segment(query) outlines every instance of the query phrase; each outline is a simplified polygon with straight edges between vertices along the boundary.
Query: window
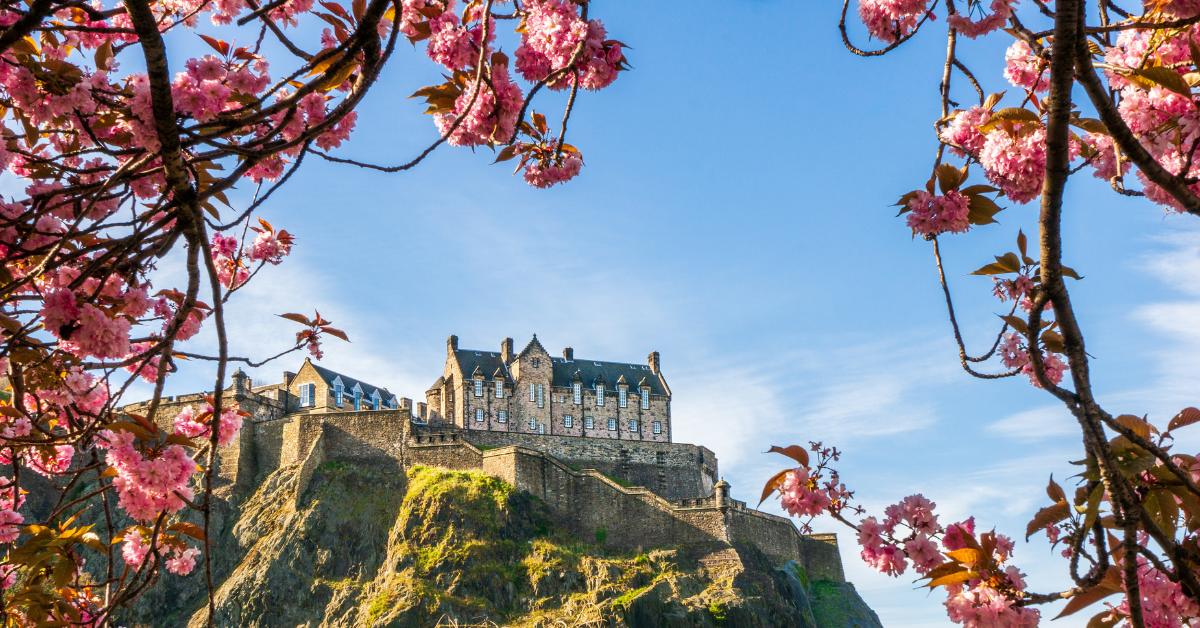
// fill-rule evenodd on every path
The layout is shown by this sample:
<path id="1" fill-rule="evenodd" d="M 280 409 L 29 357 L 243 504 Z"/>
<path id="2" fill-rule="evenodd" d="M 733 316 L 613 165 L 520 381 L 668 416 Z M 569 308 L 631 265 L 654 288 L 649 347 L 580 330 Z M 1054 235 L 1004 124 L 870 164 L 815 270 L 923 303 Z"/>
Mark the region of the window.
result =
<path id="1" fill-rule="evenodd" d="M 300 405 L 303 407 L 310 407 L 315 406 L 315 384 L 309 383 L 311 384 L 305 384 L 300 387 L 301 396 L 301 401 Z"/>
<path id="2" fill-rule="evenodd" d="M 574 398 L 573 400 L 576 405 L 582 405 L 582 384 L 578 382 L 573 384 L 573 392 Z"/>
<path id="3" fill-rule="evenodd" d="M 536 389 L 535 385 L 531 383 L 529 386 L 529 401 L 534 402 L 536 399 Z"/>
<path id="4" fill-rule="evenodd" d="M 585 417 L 585 429 L 594 429 L 594 417 Z"/>
<path id="5" fill-rule="evenodd" d="M 597 406 L 604 406 L 605 396 L 604 398 L 605 389 L 603 384 L 597 384 L 596 388 L 597 392 Z"/>
<path id="6" fill-rule="evenodd" d="M 495 383 L 495 397 L 501 400 L 504 396 L 504 382 L 501 380 L 497 380 Z"/>
<path id="7" fill-rule="evenodd" d="M 619 406 L 623 408 L 627 406 L 627 388 L 621 387 L 619 390 Z"/>
<path id="8" fill-rule="evenodd" d="M 544 425 L 542 424 L 538 424 L 537 427 L 538 434 L 544 434 Z"/>
<path id="9" fill-rule="evenodd" d="M 629 420 L 629 432 L 638 432 L 638 420 Z"/>
<path id="10" fill-rule="evenodd" d="M 536 421 L 534 418 L 530 418 L 529 421 L 529 429 L 531 430 L 535 429 L 536 425 Z"/>
<path id="11" fill-rule="evenodd" d="M 609 418 L 607 422 L 608 424 L 608 430 L 613 431 L 617 429 L 616 423 L 616 419 Z"/>
<path id="12" fill-rule="evenodd" d="M 573 426 L 573 420 L 572 416 L 568 415 L 564 417 L 564 426 L 568 428 L 574 427 Z"/>
<path id="13" fill-rule="evenodd" d="M 536 396 L 537 406 L 540 408 L 544 407 L 543 385 L 539 383 L 536 387 Z"/>
<path id="14" fill-rule="evenodd" d="M 666 461 L 666 452 L 660 451 L 656 453 L 656 464 L 661 465 L 665 465 Z"/>
<path id="15" fill-rule="evenodd" d="M 650 409 L 650 394 L 649 389 L 643 389 L 641 395 L 641 405 L 642 409 Z"/>
<path id="16" fill-rule="evenodd" d="M 506 411 L 500 410 L 498 413 L 498 419 L 497 419 L 499 423 L 506 423 L 507 421 Z"/>
<path id="17" fill-rule="evenodd" d="M 532 367 L 537 368 L 539 365 L 540 359 L 535 357 L 536 358 L 532 358 Z"/>
<path id="18" fill-rule="evenodd" d="M 662 434 L 662 429 L 661 422 L 655 421 L 653 424 L 653 434 Z"/>
<path id="19" fill-rule="evenodd" d="M 334 388 L 335 405 L 340 408 L 343 407 L 343 400 L 344 388 L 342 384 L 337 384 Z"/>
<path id="20" fill-rule="evenodd" d="M 356 411 L 361 410 L 361 405 L 362 393 L 357 391 L 354 394 L 354 408 Z"/>
<path id="21" fill-rule="evenodd" d="M 479 397 L 483 395 L 483 379 L 474 379 L 474 396 Z"/>
<path id="22" fill-rule="evenodd" d="M 380 399 L 376 398 L 377 399 L 374 399 L 372 404 L 374 410 L 379 410 L 380 408 Z"/>
<path id="23" fill-rule="evenodd" d="M 484 412 L 481 408 L 475 410 L 475 422 L 484 422 Z"/>

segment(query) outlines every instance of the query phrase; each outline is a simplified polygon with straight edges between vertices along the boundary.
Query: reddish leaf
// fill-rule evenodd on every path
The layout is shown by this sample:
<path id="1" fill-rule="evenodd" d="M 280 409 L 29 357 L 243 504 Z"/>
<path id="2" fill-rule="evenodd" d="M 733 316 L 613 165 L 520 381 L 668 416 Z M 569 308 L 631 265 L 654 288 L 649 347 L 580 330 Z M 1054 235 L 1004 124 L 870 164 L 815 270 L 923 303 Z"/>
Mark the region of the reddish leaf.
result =
<path id="1" fill-rule="evenodd" d="M 151 422 L 147 420 L 144 416 L 132 413 L 129 413 L 128 416 L 136 421 L 140 425 L 146 429 L 152 434 L 156 434 L 158 430 L 157 426 Z"/>
<path id="2" fill-rule="evenodd" d="M 343 331 L 330 327 L 322 326 L 321 330 L 345 341 L 349 342 L 347 335 Z"/>
<path id="3" fill-rule="evenodd" d="M 785 448 L 773 446 L 769 449 L 769 453 L 773 452 L 782 454 L 797 461 L 802 467 L 808 467 L 809 461 L 808 452 L 796 444 Z"/>
<path id="4" fill-rule="evenodd" d="M 167 527 L 167 531 L 177 532 L 186 535 L 203 542 L 207 543 L 205 534 L 203 529 L 196 525 L 188 522 L 178 522 Z"/>
<path id="5" fill-rule="evenodd" d="M 1049 525 L 1057 523 L 1069 517 L 1070 515 L 1070 508 L 1065 499 L 1049 507 L 1042 508 L 1027 525 L 1026 541 L 1033 534 L 1038 531 L 1044 529 Z"/>
<path id="6" fill-rule="evenodd" d="M 294 313 L 287 313 L 289 314 L 280 315 L 280 317 L 300 323 L 304 325 L 310 325 L 308 318 L 302 315 Z"/>
<path id="7" fill-rule="evenodd" d="M 1047 494 L 1053 502 L 1065 501 L 1066 497 L 1063 490 L 1053 479 L 1053 475 L 1051 474 L 1048 487 L 1047 488 Z"/>
<path id="8" fill-rule="evenodd" d="M 935 587 L 964 581 L 979 577 L 978 573 L 969 570 L 966 570 L 938 578 L 933 580 L 926 585 L 931 588 Z"/>
<path id="9" fill-rule="evenodd" d="M 230 49 L 230 45 L 222 40 L 218 40 L 210 36 L 199 34 L 200 37 L 213 48 L 222 54 L 222 56 L 227 56 Z"/>
<path id="10" fill-rule="evenodd" d="M 777 473 L 769 479 L 764 487 L 760 501 L 758 505 L 761 505 L 777 488 L 782 479 L 791 470 L 785 470 Z"/>
<path id="11" fill-rule="evenodd" d="M 323 1 L 319 3 L 328 10 L 349 22 L 352 21 L 348 12 L 340 4 L 333 2 L 325 2 Z"/>
<path id="12" fill-rule="evenodd" d="M 1168 426 L 1168 431 L 1172 431 L 1181 427 L 1200 422 L 1200 410 L 1194 407 L 1190 407 L 1183 410 L 1171 420 Z"/>
<path id="13" fill-rule="evenodd" d="M 1151 432 L 1154 428 L 1149 423 L 1142 419 L 1133 415 L 1120 415 L 1114 419 L 1119 424 L 1131 430 L 1143 439 L 1149 439 Z"/>
<path id="14" fill-rule="evenodd" d="M 1055 619 L 1070 615 L 1108 596 L 1122 591 L 1120 584 L 1120 573 L 1117 567 L 1110 566 L 1104 580 L 1099 584 L 1070 599 L 1062 611 Z M 1115 586 L 1113 581 L 1115 576 Z"/>

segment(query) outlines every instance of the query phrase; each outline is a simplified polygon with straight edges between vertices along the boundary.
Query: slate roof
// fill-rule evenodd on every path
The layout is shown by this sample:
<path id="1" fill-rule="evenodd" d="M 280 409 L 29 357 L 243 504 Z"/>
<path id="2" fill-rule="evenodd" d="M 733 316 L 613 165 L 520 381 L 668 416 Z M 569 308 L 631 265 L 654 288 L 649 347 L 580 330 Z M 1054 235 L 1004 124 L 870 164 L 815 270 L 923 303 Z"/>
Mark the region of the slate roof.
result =
<path id="1" fill-rule="evenodd" d="M 391 399 L 397 397 L 384 388 L 378 387 L 316 365 L 316 364 L 309 363 L 317 372 L 327 384 L 332 385 L 333 381 L 340 377 L 346 393 L 351 393 L 356 384 L 362 389 L 364 397 L 371 397 L 375 391 L 378 391 L 381 399 Z"/>
<path id="2" fill-rule="evenodd" d="M 577 372 L 585 388 L 594 388 L 598 379 L 602 379 L 608 389 L 613 392 L 623 377 L 631 390 L 636 392 L 643 385 L 649 386 L 652 395 L 665 395 L 669 394 L 660 377 L 653 373 L 647 365 L 595 361 L 576 358 L 572 361 L 567 361 L 563 358 L 552 357 L 553 375 L 551 383 L 552 387 L 570 388 Z"/>
<path id="3" fill-rule="evenodd" d="M 511 375 L 503 361 L 500 353 L 494 352 L 463 350 L 455 350 L 455 357 L 465 378 L 472 379 L 477 369 L 486 380 L 492 381 L 498 371 L 508 385 L 513 383 Z M 433 388 L 440 387 L 444 380 L 440 379 L 434 384 Z"/>

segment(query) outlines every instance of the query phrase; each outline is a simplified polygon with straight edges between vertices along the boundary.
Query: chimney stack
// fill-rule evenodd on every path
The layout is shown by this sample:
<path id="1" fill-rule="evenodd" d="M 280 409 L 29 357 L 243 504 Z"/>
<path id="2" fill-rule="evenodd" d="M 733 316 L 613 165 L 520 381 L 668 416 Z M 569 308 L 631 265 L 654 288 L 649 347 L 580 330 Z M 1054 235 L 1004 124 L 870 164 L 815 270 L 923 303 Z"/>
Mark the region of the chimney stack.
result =
<path id="1" fill-rule="evenodd" d="M 563 356 L 566 361 L 574 361 L 573 354 L 573 348 L 569 347 L 565 347 L 563 351 Z"/>
<path id="2" fill-rule="evenodd" d="M 407 409 L 411 411 L 413 403 L 411 398 L 400 398 L 399 409 Z"/>
<path id="3" fill-rule="evenodd" d="M 511 338 L 505 338 L 501 346 L 501 353 L 503 364 L 508 365 L 513 361 L 514 357 L 513 339 Z"/>
<path id="4" fill-rule="evenodd" d="M 427 423 L 427 404 L 423 402 L 418 402 L 416 405 L 416 411 L 415 415 L 420 423 Z"/>
<path id="5" fill-rule="evenodd" d="M 654 374 L 659 374 L 660 368 L 660 356 L 659 352 L 655 351 L 650 353 L 648 357 L 648 363 L 651 370 Z"/>
<path id="6" fill-rule="evenodd" d="M 296 376 L 296 374 L 288 371 L 283 371 L 283 385 L 285 389 L 289 387 L 292 381 Z"/>
<path id="7" fill-rule="evenodd" d="M 447 347 L 448 355 L 451 354 L 458 349 L 458 337 L 455 335 L 450 335 L 447 340 Z"/>

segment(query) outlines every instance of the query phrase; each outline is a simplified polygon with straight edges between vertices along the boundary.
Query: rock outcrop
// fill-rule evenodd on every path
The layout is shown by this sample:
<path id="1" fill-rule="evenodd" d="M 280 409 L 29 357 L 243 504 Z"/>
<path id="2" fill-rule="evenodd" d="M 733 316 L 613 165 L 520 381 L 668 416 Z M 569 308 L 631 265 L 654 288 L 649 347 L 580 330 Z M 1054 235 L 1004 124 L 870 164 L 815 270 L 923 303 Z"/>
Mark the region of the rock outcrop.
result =
<path id="1" fill-rule="evenodd" d="M 217 588 L 215 625 L 225 628 L 420 628 L 438 626 L 595 627 L 723 627 L 880 628 L 879 621 L 849 584 L 810 580 L 795 561 L 777 568 L 754 546 L 654 548 L 618 553 L 605 550 L 603 530 L 590 540 L 572 537 L 555 524 L 545 503 L 483 473 L 414 467 L 405 472 L 331 461 L 315 468 L 299 496 L 299 465 L 278 469 L 242 502 L 227 494 L 214 520 L 213 576 Z M 164 573 L 158 586 L 119 618 L 128 628 L 203 628 L 208 617 L 203 571 L 185 579 Z"/>

